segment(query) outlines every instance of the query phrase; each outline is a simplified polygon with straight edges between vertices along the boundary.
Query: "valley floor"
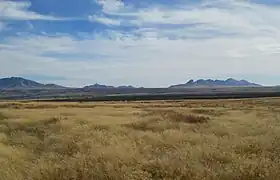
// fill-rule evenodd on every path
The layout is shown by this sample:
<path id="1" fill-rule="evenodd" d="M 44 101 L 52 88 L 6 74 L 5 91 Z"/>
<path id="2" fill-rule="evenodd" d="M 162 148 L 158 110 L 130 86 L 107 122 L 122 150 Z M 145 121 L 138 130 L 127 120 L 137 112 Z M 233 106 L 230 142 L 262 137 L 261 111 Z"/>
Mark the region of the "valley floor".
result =
<path id="1" fill-rule="evenodd" d="M 145 180 L 152 179 L 217 180 L 275 180 L 280 178 L 280 98 L 262 98 L 262 99 L 238 100 L 223 100 L 159 101 L 116 103 L 111 102 L 85 103 L 73 103 L 67 102 L 63 103 L 23 102 L 0 102 L 0 179 L 7 180 L 80 180 L 103 179 L 134 179 Z"/>

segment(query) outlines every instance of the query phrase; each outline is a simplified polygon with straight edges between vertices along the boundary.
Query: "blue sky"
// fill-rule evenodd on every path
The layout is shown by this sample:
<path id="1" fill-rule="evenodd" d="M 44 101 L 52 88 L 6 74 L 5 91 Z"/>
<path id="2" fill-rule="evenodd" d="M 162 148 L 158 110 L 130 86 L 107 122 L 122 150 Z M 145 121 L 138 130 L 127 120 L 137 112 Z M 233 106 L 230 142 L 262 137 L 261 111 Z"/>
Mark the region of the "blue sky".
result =
<path id="1" fill-rule="evenodd" d="M 0 0 L 0 77 L 21 76 L 29 78 L 45 83 L 56 83 L 68 86 L 81 86 L 98 83 L 113 85 L 131 84 L 135 86 L 162 87 L 178 83 L 184 83 L 190 79 L 207 78 L 214 78 L 225 79 L 229 77 L 248 80 L 268 85 L 280 84 L 280 0 L 152 0 L 79 0 Z"/>

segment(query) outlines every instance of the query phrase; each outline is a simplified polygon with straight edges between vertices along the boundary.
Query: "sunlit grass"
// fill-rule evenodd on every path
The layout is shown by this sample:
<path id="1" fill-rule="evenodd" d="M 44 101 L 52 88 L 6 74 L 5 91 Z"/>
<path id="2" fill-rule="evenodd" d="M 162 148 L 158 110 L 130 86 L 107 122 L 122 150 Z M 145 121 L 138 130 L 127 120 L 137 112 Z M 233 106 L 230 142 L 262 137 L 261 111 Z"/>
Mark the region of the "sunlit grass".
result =
<path id="1" fill-rule="evenodd" d="M 80 180 L 103 179 L 165 179 L 208 180 L 214 179 L 227 180 L 277 180 L 280 176 L 280 99 L 270 98 L 272 99 L 189 101 L 164 101 L 113 103 L 55 103 L 21 102 L 0 102 L 0 179 L 7 180 Z"/>

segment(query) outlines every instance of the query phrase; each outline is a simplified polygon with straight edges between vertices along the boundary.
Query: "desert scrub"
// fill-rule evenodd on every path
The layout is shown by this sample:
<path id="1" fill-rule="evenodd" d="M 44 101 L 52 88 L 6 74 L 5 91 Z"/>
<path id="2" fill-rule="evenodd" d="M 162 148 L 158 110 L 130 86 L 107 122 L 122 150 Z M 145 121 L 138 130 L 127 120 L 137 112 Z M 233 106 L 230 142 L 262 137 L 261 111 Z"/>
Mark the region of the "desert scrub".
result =
<path id="1" fill-rule="evenodd" d="M 149 110 L 147 111 L 151 113 L 149 114 L 153 114 L 161 116 L 163 119 L 177 122 L 192 123 L 190 124 L 201 123 L 205 123 L 211 119 L 207 116 L 202 116 L 189 114 L 185 114 L 180 112 L 177 112 L 173 110 Z"/>
<path id="2" fill-rule="evenodd" d="M 66 103 L 45 104 L 28 102 L 27 104 L 16 104 L 21 107 L 16 110 L 10 101 L 7 107 L 3 101 L 1 111 L 5 117 L 0 120 L 0 179 L 7 180 L 71 180 L 120 179 L 129 180 L 133 179 L 150 180 L 155 179 L 214 180 L 275 180 L 280 178 L 280 142 L 279 111 L 273 111 L 267 107 L 273 101 L 275 108 L 279 99 L 266 99 L 267 103 L 262 103 L 263 99 L 256 101 L 251 100 L 195 101 L 160 101 L 119 103 L 86 103 L 82 104 Z M 245 108 L 249 104 L 253 108 L 244 110 L 240 107 L 241 101 Z M 224 112 L 222 116 L 216 116 L 215 112 Z M 57 108 L 43 108 L 47 106 Z M 33 104 L 31 109 L 28 104 Z M 261 111 L 264 115 L 260 116 Z"/>

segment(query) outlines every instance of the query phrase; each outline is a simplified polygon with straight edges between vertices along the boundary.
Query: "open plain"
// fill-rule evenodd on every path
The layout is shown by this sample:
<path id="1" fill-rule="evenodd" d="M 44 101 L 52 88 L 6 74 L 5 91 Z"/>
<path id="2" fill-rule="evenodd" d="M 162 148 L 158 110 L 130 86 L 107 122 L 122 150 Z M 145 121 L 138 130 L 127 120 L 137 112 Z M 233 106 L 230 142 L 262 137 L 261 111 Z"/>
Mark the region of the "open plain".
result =
<path id="1" fill-rule="evenodd" d="M 259 99 L 221 100 L 200 100 L 113 102 L 34 102 L 14 101 L 0 102 L 0 179 L 7 180 L 80 180 L 103 179 L 137 179 L 141 180 L 156 179 L 215 180 L 275 180 L 280 178 L 280 98 L 261 98 Z"/>

